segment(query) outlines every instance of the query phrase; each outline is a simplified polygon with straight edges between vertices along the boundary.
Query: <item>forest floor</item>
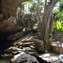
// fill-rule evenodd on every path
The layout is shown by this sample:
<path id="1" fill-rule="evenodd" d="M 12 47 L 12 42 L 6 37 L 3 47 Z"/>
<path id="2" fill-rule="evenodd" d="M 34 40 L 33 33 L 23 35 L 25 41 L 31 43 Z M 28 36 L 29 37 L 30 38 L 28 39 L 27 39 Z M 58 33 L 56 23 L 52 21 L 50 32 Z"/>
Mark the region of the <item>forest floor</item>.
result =
<path id="1" fill-rule="evenodd" d="M 49 52 L 45 52 L 47 53 L 43 52 L 44 50 L 43 41 L 39 39 L 38 40 L 39 36 L 38 37 L 33 35 L 26 35 L 26 36 L 16 41 L 11 45 L 13 46 L 11 46 L 7 49 L 5 51 L 4 55 L 0 55 L 4 58 L 2 60 L 0 57 L 0 63 L 13 63 L 15 62 L 10 62 L 13 57 L 14 60 L 14 55 L 15 57 L 18 53 L 19 54 L 23 52 L 30 55 L 37 55 L 44 60 L 48 62 L 55 63 L 60 63 L 58 59 L 59 57 L 59 55 Z M 3 62 L 3 60 L 4 60 L 4 61 Z M 17 62 L 16 61 L 16 63 L 17 63 Z M 40 62 L 39 61 L 39 63 L 40 63 Z"/>

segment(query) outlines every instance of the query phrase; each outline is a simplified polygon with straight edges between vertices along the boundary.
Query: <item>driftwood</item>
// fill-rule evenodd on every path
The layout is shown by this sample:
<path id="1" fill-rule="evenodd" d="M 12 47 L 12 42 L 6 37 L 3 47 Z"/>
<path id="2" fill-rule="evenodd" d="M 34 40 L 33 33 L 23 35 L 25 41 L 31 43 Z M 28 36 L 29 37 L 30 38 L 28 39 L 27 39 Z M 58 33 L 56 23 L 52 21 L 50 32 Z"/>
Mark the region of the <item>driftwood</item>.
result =
<path id="1" fill-rule="evenodd" d="M 41 40 L 32 38 L 32 40 L 33 42 L 43 44 L 43 41 Z"/>
<path id="2" fill-rule="evenodd" d="M 21 40 L 23 42 L 32 42 L 32 40 L 33 36 L 29 37 L 26 37 Z"/>
<path id="3" fill-rule="evenodd" d="M 35 39 L 32 35 L 31 37 L 27 37 L 22 40 L 20 40 L 24 43 L 29 42 L 27 43 L 33 42 L 34 44 L 38 44 L 40 45 L 38 46 L 43 45 L 43 41 L 42 41 L 38 39 Z"/>
<path id="4" fill-rule="evenodd" d="M 34 43 L 34 45 L 38 52 L 39 51 L 44 51 L 44 46 L 43 41 L 42 41 L 38 39 L 32 39 L 32 40 Z"/>
<path id="5" fill-rule="evenodd" d="M 34 48 L 40 51 L 40 50 L 44 50 L 44 45 L 42 40 L 36 39 L 35 40 L 34 36 L 30 36 L 32 37 L 26 37 L 22 40 L 21 40 L 23 44 L 21 45 L 26 46 L 30 46 L 30 45 L 34 46 Z"/>

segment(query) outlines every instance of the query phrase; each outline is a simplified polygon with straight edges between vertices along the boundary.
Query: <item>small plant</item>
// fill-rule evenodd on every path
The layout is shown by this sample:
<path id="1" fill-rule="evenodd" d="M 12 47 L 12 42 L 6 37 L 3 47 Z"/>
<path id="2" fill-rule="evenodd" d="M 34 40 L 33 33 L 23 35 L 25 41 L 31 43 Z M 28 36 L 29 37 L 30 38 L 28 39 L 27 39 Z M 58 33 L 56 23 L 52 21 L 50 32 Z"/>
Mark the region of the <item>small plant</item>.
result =
<path id="1" fill-rule="evenodd" d="M 58 21 L 54 23 L 54 30 L 56 30 L 62 32 L 63 32 L 63 21 Z"/>

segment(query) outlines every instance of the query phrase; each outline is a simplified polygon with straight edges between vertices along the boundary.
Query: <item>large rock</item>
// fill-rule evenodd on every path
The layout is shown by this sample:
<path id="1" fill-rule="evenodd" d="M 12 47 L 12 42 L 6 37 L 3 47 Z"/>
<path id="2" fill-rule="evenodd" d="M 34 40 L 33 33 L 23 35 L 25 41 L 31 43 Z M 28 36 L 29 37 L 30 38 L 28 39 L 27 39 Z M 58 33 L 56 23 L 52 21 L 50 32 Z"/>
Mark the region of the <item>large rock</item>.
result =
<path id="1" fill-rule="evenodd" d="M 6 20 L 5 21 L 1 21 L 0 24 L 0 52 L 4 52 L 2 51 L 7 48 L 7 46 L 8 48 L 11 42 L 12 41 L 9 41 L 13 39 L 8 39 L 8 38 L 11 34 L 11 33 L 15 32 L 17 28 L 16 24 L 12 21 L 13 22 Z M 12 19 L 11 18 L 11 20 L 12 20 Z"/>
<path id="2" fill-rule="evenodd" d="M 5 0 L 7 1 L 3 0 L 1 2 L 2 6 L 1 4 L 2 8 L 2 11 L 6 17 L 7 18 L 10 16 L 15 16 L 16 14 L 16 8 L 20 1 L 21 0 Z M 4 5 L 3 6 L 3 4 L 4 4 Z"/>
<path id="3" fill-rule="evenodd" d="M 27 54 L 23 52 L 22 53 L 15 55 L 13 59 L 11 59 L 12 62 L 19 63 L 39 63 L 35 57 L 31 55 Z"/>

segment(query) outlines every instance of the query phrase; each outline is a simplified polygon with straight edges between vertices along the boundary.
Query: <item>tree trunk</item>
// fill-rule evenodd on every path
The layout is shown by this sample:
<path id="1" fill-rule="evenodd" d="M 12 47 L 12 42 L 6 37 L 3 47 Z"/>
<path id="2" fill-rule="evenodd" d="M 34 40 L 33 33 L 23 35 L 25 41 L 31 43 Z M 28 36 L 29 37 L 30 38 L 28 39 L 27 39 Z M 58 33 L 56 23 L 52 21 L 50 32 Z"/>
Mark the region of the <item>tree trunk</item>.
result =
<path id="1" fill-rule="evenodd" d="M 49 36 L 51 32 L 50 31 L 51 28 L 50 27 L 52 25 L 51 20 L 53 13 L 52 12 L 53 8 L 57 1 L 58 0 L 50 0 L 50 2 L 48 2 L 45 0 L 45 5 L 43 17 L 41 26 L 42 30 L 41 28 L 42 36 L 42 40 L 44 41 L 44 45 L 45 49 L 49 49 L 48 48 L 50 44 L 49 40 Z M 50 24 L 51 22 L 51 25 Z M 45 47 L 45 45 L 46 45 L 46 46 Z"/>

